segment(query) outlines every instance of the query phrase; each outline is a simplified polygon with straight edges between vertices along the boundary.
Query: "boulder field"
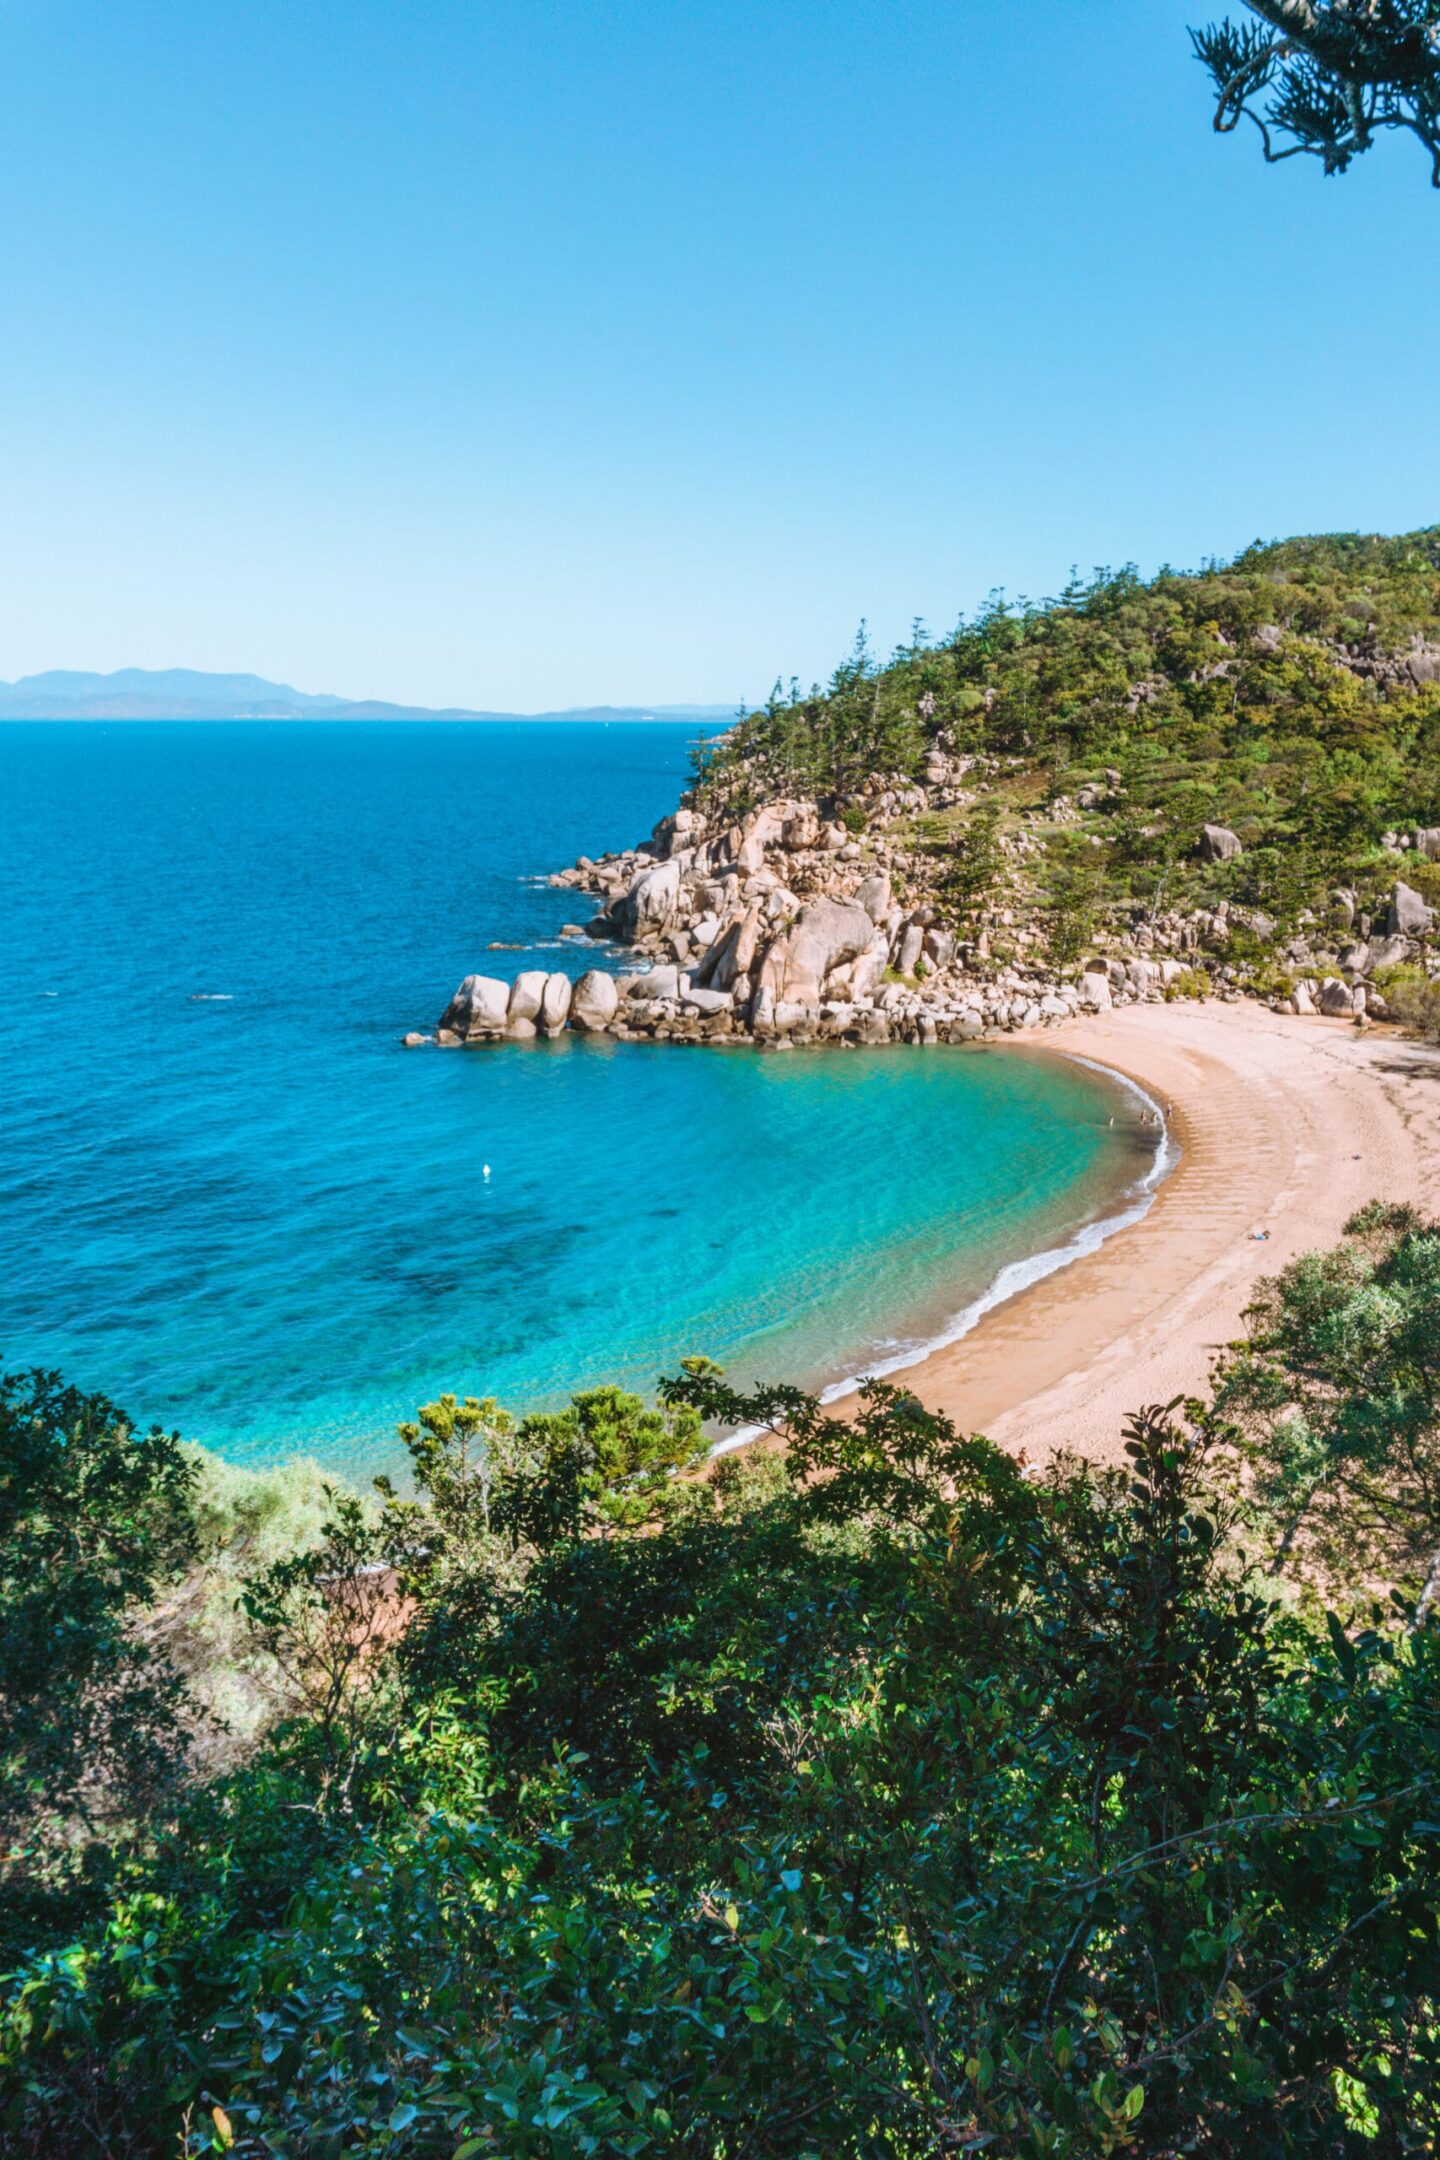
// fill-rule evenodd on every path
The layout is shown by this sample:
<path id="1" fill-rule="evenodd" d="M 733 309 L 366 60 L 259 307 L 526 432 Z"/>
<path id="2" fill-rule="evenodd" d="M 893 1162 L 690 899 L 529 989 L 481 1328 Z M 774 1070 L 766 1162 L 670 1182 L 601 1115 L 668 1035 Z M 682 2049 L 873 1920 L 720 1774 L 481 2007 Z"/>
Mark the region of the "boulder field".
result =
<path id="1" fill-rule="evenodd" d="M 739 1038 L 774 1043 L 828 1040 L 849 1043 L 961 1041 L 1053 1023 L 1074 1013 L 1161 994 L 1184 964 L 1177 958 L 1100 959 L 1068 983 L 1037 966 L 1018 965 L 978 975 L 966 971 L 967 955 L 931 905 L 906 906 L 896 897 L 890 869 L 874 848 L 862 848 L 841 825 L 825 822 L 814 803 L 768 803 L 733 826 L 711 833 L 696 812 L 682 809 L 661 822 L 642 847 L 555 874 L 551 883 L 600 896 L 604 910 L 573 935 L 607 939 L 630 949 L 637 964 L 618 973 L 591 969 L 572 984 L 565 974 L 524 971 L 511 982 L 481 974 L 467 975 L 441 1016 L 434 1040 L 446 1046 L 574 1032 L 710 1042 Z"/>
<path id="2" fill-rule="evenodd" d="M 625 947 L 635 964 L 618 972 L 593 968 L 578 978 L 528 969 L 511 981 L 479 974 L 466 976 L 430 1036 L 407 1035 L 406 1043 L 472 1044 L 574 1033 L 709 1042 L 743 1039 L 775 1045 L 826 1040 L 846 1044 L 959 1042 L 1053 1025 L 1075 1014 L 1163 998 L 1205 985 L 1228 997 L 1241 994 L 1240 978 L 1223 960 L 1234 931 L 1273 936 L 1274 926 L 1254 912 L 1226 905 L 1114 929 L 1086 960 L 1061 974 L 1046 958 L 1043 937 L 1002 907 L 968 937 L 949 925 L 909 859 L 877 830 L 853 831 L 811 802 L 780 799 L 720 827 L 686 807 L 663 819 L 641 846 L 554 873 L 550 884 L 597 897 L 600 911 L 569 934 Z M 1388 909 L 1374 919 L 1356 913 L 1352 895 L 1334 894 L 1335 918 L 1349 927 L 1335 951 L 1293 940 L 1288 960 L 1303 977 L 1277 1009 L 1356 1017 L 1385 1011 L 1370 974 L 1409 957 L 1433 925 L 1433 911 L 1401 880 Z M 1228 860 L 1241 846 L 1228 828 L 1206 826 L 1200 844 L 1205 855 Z M 929 787 L 954 790 L 955 773 L 926 775 Z M 1427 856 L 1440 837 L 1425 832 L 1412 845 Z"/>

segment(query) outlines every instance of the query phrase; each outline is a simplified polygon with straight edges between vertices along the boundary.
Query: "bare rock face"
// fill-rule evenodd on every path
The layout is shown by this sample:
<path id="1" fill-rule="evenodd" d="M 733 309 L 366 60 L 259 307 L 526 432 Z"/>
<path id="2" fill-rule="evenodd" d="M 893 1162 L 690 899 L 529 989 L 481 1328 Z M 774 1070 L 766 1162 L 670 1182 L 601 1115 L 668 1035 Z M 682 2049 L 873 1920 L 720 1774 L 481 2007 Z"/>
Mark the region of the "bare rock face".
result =
<path id="1" fill-rule="evenodd" d="M 1202 859 L 1212 862 L 1226 861 L 1240 856 L 1243 852 L 1242 845 L 1237 835 L 1229 829 L 1218 825 L 1207 824 L 1202 827 L 1199 848 Z"/>
<path id="2" fill-rule="evenodd" d="M 439 1026 L 463 1038 L 504 1033 L 507 1021 L 511 985 L 498 979 L 474 974 L 465 977 L 441 1018 Z"/>
<path id="3" fill-rule="evenodd" d="M 1319 1009 L 1324 1015 L 1349 1017 L 1356 1010 L 1355 999 L 1356 994 L 1344 981 L 1332 977 L 1324 980 L 1320 986 Z"/>
<path id="4" fill-rule="evenodd" d="M 637 871 L 628 889 L 614 904 L 612 912 L 615 923 L 623 935 L 634 937 L 664 928 L 674 916 L 680 892 L 681 874 L 679 862 L 673 859 L 658 865 L 648 865 Z"/>
<path id="5" fill-rule="evenodd" d="M 547 1033 L 558 1033 L 564 1028 L 568 1019 L 572 995 L 572 986 L 569 976 L 556 972 L 547 976 L 540 1006 L 539 1023 Z"/>
<path id="6" fill-rule="evenodd" d="M 895 965 L 902 974 L 911 975 L 923 953 L 925 932 L 921 925 L 912 921 L 901 932 L 895 951 Z"/>
<path id="7" fill-rule="evenodd" d="M 1406 962 L 1413 957 L 1413 949 L 1409 940 L 1403 937 L 1372 936 L 1368 944 L 1369 972 Z"/>
<path id="8" fill-rule="evenodd" d="M 512 1028 L 519 1021 L 536 1021 L 539 1017 L 548 975 L 545 970 L 523 971 L 516 977 L 510 993 L 507 1018 Z"/>
<path id="9" fill-rule="evenodd" d="M 1390 906 L 1388 929 L 1391 936 L 1411 937 L 1424 935 L 1433 925 L 1435 911 L 1426 904 L 1420 894 L 1402 881 L 1396 881 Z"/>
<path id="10" fill-rule="evenodd" d="M 879 872 L 871 875 L 862 881 L 855 895 L 856 904 L 864 909 L 876 925 L 883 923 L 888 915 L 892 901 L 892 888 L 889 873 Z"/>
<path id="11" fill-rule="evenodd" d="M 615 978 L 607 973 L 593 969 L 583 975 L 575 985 L 570 1007 L 570 1026 L 580 1032 L 603 1032 L 614 1018 L 619 1003 Z"/>
<path id="12" fill-rule="evenodd" d="M 1419 631 L 1413 633 L 1408 646 L 1396 652 L 1384 653 L 1359 652 L 1341 647 L 1336 656 L 1342 664 L 1354 672 L 1374 681 L 1415 688 L 1440 679 L 1440 642 L 1428 639 Z"/>
<path id="13" fill-rule="evenodd" d="M 774 939 L 761 967 L 761 985 L 772 990 L 776 1004 L 819 1005 L 826 975 L 832 968 L 855 959 L 870 946 L 875 927 L 867 911 L 853 904 L 822 897 L 804 906 L 792 928 Z"/>

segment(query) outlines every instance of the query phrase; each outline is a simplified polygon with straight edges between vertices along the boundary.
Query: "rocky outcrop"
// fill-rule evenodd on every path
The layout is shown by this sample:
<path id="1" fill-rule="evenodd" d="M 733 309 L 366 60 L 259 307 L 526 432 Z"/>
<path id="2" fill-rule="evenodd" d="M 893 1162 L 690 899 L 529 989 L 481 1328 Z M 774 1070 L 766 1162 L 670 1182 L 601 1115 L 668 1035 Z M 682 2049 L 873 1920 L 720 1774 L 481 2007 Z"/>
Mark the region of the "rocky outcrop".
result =
<path id="1" fill-rule="evenodd" d="M 772 939 L 759 970 L 757 988 L 772 992 L 775 1003 L 819 1006 L 828 975 L 835 969 L 867 952 L 879 934 L 875 922 L 863 907 L 831 899 L 819 899 L 802 908 L 793 926 Z"/>
<path id="2" fill-rule="evenodd" d="M 1425 935 L 1434 923 L 1435 911 L 1427 905 L 1420 894 L 1404 882 L 1396 881 L 1389 910 L 1389 932 L 1392 937 L 1417 937 Z"/>
<path id="3" fill-rule="evenodd" d="M 1040 829 L 1117 807 L 1126 793 L 1120 772 L 1109 770 L 1038 807 L 1009 814 L 996 836 L 998 871 L 980 907 L 955 910 L 935 845 L 903 821 L 1000 792 L 1008 762 L 962 756 L 942 737 L 925 763 L 923 782 L 877 774 L 843 802 L 780 798 L 709 816 L 687 805 L 661 821 L 641 845 L 555 873 L 552 886 L 588 895 L 596 913 L 576 935 L 625 947 L 629 964 L 620 976 L 595 967 L 578 979 L 527 969 L 512 984 L 468 975 L 442 1017 L 436 1039 L 446 1044 L 575 1032 L 664 1041 L 861 1044 L 955 1042 L 1057 1024 L 1072 1015 L 1182 994 L 1240 995 L 1257 981 L 1256 943 L 1266 950 L 1261 992 L 1276 1010 L 1355 1016 L 1384 1009 L 1373 977 L 1400 962 L 1437 966 L 1429 943 L 1436 915 L 1415 886 L 1397 881 L 1388 903 L 1347 888 L 1283 939 L 1270 915 L 1222 896 L 1213 906 L 1155 908 L 1116 899 L 1094 944 L 1063 972 L 1049 958 L 1044 864 L 1050 838 Z M 1232 863 L 1244 850 L 1231 828 L 1207 823 L 1196 852 L 1210 863 Z M 1440 856 L 1440 828 L 1417 828 L 1384 841 L 1420 865 Z M 1093 830 L 1083 837 L 1098 850 L 1106 838 Z"/>
<path id="4" fill-rule="evenodd" d="M 556 972 L 547 977 L 540 1007 L 539 1020 L 543 1033 L 552 1034 L 560 1032 L 568 1021 L 572 1001 L 573 989 L 569 976 Z"/>
<path id="5" fill-rule="evenodd" d="M 507 1025 L 512 1030 L 520 1023 L 536 1023 L 540 1016 L 546 987 L 550 978 L 544 970 L 523 972 L 517 976 L 511 988 L 507 1011 Z"/>
<path id="6" fill-rule="evenodd" d="M 499 979 L 473 974 L 465 977 L 439 1022 L 440 1028 L 463 1038 L 503 1034 L 507 1023 L 511 985 Z"/>
<path id="7" fill-rule="evenodd" d="M 1221 862 L 1239 857 L 1243 852 L 1242 845 L 1237 835 L 1231 829 L 1215 824 L 1205 824 L 1201 829 L 1199 851 L 1202 859 L 1211 862 Z"/>
<path id="8" fill-rule="evenodd" d="M 615 1016 L 618 1004 L 618 992 L 614 975 L 598 970 L 587 971 L 575 984 L 570 1004 L 569 1025 L 580 1033 L 604 1033 Z"/>

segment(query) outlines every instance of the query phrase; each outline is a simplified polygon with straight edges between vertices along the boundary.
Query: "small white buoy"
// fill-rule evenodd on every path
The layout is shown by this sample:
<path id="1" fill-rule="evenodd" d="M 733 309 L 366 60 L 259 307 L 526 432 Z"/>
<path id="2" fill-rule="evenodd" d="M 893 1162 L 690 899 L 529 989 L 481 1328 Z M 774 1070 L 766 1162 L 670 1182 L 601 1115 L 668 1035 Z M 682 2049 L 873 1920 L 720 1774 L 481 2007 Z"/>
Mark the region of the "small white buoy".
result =
<path id="1" fill-rule="evenodd" d="M 490 1165 L 487 1163 L 482 1166 L 482 1175 L 485 1180 L 489 1180 L 491 1173 Z"/>

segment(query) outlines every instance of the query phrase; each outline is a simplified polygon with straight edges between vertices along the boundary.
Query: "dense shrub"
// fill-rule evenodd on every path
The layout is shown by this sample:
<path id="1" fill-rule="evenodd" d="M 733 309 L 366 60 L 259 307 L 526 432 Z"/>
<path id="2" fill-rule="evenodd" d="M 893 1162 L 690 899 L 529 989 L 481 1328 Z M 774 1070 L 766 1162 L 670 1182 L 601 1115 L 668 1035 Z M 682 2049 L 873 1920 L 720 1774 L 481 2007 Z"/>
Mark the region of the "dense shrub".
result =
<path id="1" fill-rule="evenodd" d="M 617 1394 L 521 1437 L 494 1405 L 441 1399 L 409 1430 L 417 1498 L 380 1497 L 412 1623 L 379 1656 L 351 1661 L 344 1717 L 300 1716 L 118 1864 L 104 1910 L 73 1939 L 33 1937 L 0 2012 L 0 2120 L 6 2153 L 478 2156 L 1000 2156 L 1425 2154 L 1440 2135 L 1440 1636 L 1424 1596 L 1433 1523 L 1396 1540 L 1396 1512 L 1358 1505 L 1346 1546 L 1285 1536 L 1288 1421 L 1304 1418 L 1313 1457 L 1416 1512 L 1436 1442 L 1436 1232 L 1403 1211 L 1368 1210 L 1340 1252 L 1298 1263 L 1262 1292 L 1248 1344 L 1221 1371 L 1219 1409 L 1173 1404 L 1131 1420 L 1123 1472 L 1060 1459 L 1041 1476 L 879 1384 L 846 1422 L 790 1388 L 742 1396 L 701 1363 L 666 1385 L 658 1412 Z M 783 1433 L 784 1455 L 746 1450 L 703 1478 L 656 1476 L 658 1461 L 688 1462 L 699 1417 Z M 1285 1596 L 1250 1569 L 1278 1550 Z M 305 1653 L 304 1612 L 281 1657 Z"/>

